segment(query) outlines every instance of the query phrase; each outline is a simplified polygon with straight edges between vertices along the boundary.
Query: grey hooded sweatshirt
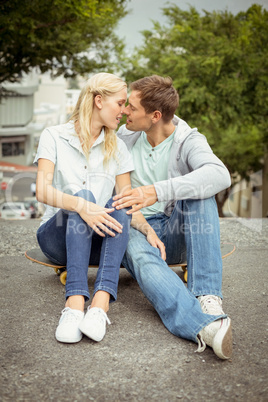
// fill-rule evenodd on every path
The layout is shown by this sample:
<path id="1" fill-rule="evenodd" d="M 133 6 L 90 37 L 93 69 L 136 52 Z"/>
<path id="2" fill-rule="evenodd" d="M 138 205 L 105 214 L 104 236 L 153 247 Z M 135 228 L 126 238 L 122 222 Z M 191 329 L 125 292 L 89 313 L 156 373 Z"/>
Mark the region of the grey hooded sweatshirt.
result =
<path id="1" fill-rule="evenodd" d="M 176 128 L 169 161 L 168 170 L 168 179 L 166 180 L 147 184 L 154 184 L 159 202 L 166 201 L 165 214 L 170 216 L 175 204 L 176 200 L 193 199 L 206 199 L 229 187 L 231 183 L 230 174 L 225 166 L 218 157 L 214 154 L 207 141 L 205 136 L 199 133 L 197 128 L 192 128 L 184 121 L 175 115 L 172 121 Z M 124 141 L 130 151 L 133 146 L 141 134 L 141 131 L 135 132 L 127 130 L 125 124 L 118 129 L 117 136 Z"/>

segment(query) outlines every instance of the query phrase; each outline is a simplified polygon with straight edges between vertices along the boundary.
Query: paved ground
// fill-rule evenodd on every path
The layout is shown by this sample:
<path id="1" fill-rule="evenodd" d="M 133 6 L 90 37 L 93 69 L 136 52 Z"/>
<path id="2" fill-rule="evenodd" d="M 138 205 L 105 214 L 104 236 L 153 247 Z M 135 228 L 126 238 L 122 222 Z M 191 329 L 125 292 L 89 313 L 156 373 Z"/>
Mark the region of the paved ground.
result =
<path id="1" fill-rule="evenodd" d="M 21 222 L 0 222 L 1 318 L 0 346 L 1 350 L 0 393 L 1 401 L 173 401 L 268 401 L 267 321 L 268 280 L 268 220 L 248 220 L 222 219 L 222 240 L 236 244 L 236 252 L 224 261 L 223 281 L 224 309 L 232 317 L 234 338 L 234 354 L 231 361 L 220 361 L 209 348 L 201 354 L 195 353 L 196 347 L 194 343 L 175 337 L 166 330 L 159 318 L 126 270 L 121 270 L 119 288 L 118 302 L 113 305 L 109 313 L 112 323 L 104 340 L 99 344 L 85 338 L 77 345 L 58 344 L 54 338 L 54 333 L 64 301 L 64 288 L 52 269 L 32 263 L 23 256 L 25 250 L 36 246 L 35 232 L 39 222 L 34 220 Z M 90 270 L 89 282 L 92 287 L 96 271 Z M 182 277 L 182 273 L 178 268 L 177 273 Z"/>

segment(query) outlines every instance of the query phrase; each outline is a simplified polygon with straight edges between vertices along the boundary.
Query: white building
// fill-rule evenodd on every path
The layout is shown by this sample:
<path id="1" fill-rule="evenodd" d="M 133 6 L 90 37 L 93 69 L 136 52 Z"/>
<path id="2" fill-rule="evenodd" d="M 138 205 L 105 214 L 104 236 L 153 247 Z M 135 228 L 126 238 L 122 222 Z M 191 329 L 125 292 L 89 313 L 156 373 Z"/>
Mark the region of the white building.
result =
<path id="1" fill-rule="evenodd" d="M 1 160 L 12 163 L 27 165 L 31 164 L 31 151 L 34 145 L 34 133 L 36 129 L 32 122 L 34 99 L 34 94 L 38 88 L 38 76 L 34 73 L 23 77 L 20 83 L 8 83 L 4 85 L 5 89 L 11 92 L 1 100 L 0 109 L 0 156 Z"/>
<path id="2" fill-rule="evenodd" d="M 48 74 L 40 75 L 33 72 L 31 74 L 23 76 L 22 80 L 18 83 L 6 83 L 4 86 L 6 90 L 10 91 L 7 97 L 4 97 L 0 105 L 0 161 L 29 166 L 31 165 L 35 154 L 41 132 L 46 127 L 58 124 L 65 122 L 67 117 L 66 100 L 67 81 L 62 77 L 52 80 Z"/>

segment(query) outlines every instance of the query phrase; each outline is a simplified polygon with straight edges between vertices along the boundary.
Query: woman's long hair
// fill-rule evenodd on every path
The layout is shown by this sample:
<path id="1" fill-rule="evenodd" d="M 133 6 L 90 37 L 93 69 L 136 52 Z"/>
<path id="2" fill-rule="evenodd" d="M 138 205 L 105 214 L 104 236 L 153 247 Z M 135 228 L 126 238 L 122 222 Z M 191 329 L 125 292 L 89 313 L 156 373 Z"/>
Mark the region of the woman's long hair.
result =
<path id="1" fill-rule="evenodd" d="M 103 97 L 112 95 L 127 87 L 126 83 L 121 78 L 109 73 L 98 73 L 90 78 L 82 89 L 74 110 L 69 120 L 72 120 L 79 123 L 79 135 L 83 151 L 88 158 L 90 148 L 89 146 L 91 134 L 90 130 L 95 96 L 100 95 Z M 110 158 L 114 156 L 117 149 L 117 138 L 114 130 L 104 127 L 105 134 L 104 149 L 104 165 L 108 162 Z"/>

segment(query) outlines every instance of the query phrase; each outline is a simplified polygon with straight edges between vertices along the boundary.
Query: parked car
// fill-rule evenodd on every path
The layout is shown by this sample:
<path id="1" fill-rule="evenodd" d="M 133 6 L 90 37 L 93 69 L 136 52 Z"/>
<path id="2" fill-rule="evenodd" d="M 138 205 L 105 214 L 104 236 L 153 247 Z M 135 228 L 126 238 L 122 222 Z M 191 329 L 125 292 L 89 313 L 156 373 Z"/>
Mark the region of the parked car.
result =
<path id="1" fill-rule="evenodd" d="M 31 211 L 25 206 L 23 202 L 10 202 L 6 203 L 3 203 L 0 208 L 0 217 L 3 219 L 27 219 L 31 218 Z"/>
<path id="2" fill-rule="evenodd" d="M 26 209 L 30 211 L 31 217 L 32 218 L 36 218 L 37 216 L 37 208 L 34 202 L 24 202 L 24 205 Z"/>
<path id="3" fill-rule="evenodd" d="M 30 209 L 31 214 L 31 218 L 39 218 L 42 216 L 44 212 L 44 208 L 42 204 L 41 203 L 37 201 L 35 197 L 25 197 L 24 202 L 25 207 L 26 205 L 26 209 Z"/>

